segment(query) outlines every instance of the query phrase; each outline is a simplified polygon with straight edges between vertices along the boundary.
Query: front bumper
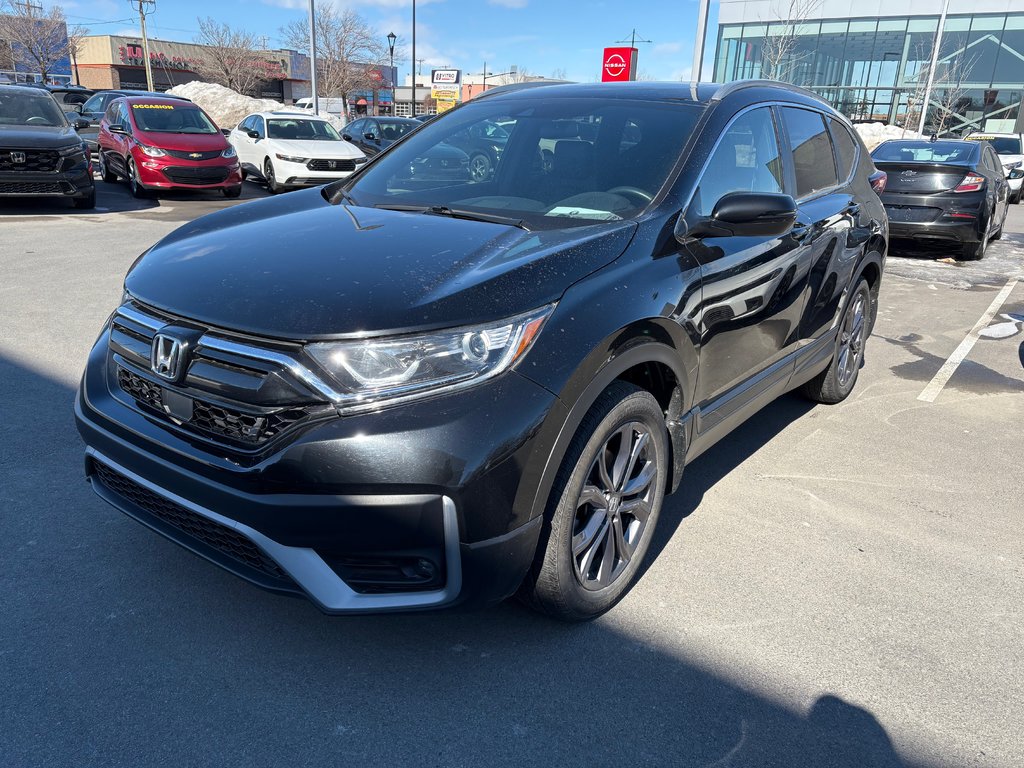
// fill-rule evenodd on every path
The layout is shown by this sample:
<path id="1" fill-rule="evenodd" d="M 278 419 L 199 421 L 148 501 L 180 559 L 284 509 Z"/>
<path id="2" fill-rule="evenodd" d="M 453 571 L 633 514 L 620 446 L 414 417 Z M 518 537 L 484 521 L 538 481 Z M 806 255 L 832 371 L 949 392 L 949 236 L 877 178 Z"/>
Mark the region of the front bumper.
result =
<path id="1" fill-rule="evenodd" d="M 358 165 L 352 170 L 317 171 L 309 169 L 306 164 L 275 160 L 275 174 L 283 186 L 292 187 L 319 186 L 350 177 L 362 164 Z"/>
<path id="2" fill-rule="evenodd" d="M 61 197 L 74 198 L 85 197 L 93 192 L 95 182 L 87 165 L 83 163 L 68 171 L 53 173 L 0 173 L 0 197 Z"/>
<path id="3" fill-rule="evenodd" d="M 539 537 L 541 518 L 515 505 L 520 483 L 531 474 L 534 434 L 552 408 L 561 408 L 550 393 L 513 372 L 471 390 L 371 413 L 318 421 L 265 455 L 232 457 L 163 427 L 155 419 L 110 395 L 106 373 L 106 332 L 92 351 L 76 403 L 76 422 L 87 446 L 86 474 L 95 492 L 115 507 L 190 550 L 267 590 L 305 594 L 327 614 L 433 609 L 458 603 L 489 604 L 513 594 L 532 562 Z"/>
<path id="4" fill-rule="evenodd" d="M 156 159 L 140 155 L 133 155 L 141 184 L 148 189 L 186 189 L 205 190 L 237 187 L 242 184 L 241 170 L 237 160 L 232 161 L 220 160 L 192 162 L 175 158 L 162 158 Z"/>

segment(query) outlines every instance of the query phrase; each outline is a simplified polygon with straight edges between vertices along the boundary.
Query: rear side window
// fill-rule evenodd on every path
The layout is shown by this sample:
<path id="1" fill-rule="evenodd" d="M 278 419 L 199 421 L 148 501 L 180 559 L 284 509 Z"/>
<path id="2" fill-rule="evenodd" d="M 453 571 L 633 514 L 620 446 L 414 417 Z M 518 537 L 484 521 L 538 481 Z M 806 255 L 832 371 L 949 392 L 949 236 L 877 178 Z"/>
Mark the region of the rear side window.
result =
<path id="1" fill-rule="evenodd" d="M 857 147 L 854 139 L 850 134 L 847 128 L 838 121 L 829 118 L 829 124 L 835 150 L 840 179 L 845 180 L 849 178 L 853 171 L 857 151 Z"/>
<path id="2" fill-rule="evenodd" d="M 802 109 L 782 108 L 783 121 L 792 148 L 798 198 L 807 197 L 817 192 L 837 185 L 838 181 L 832 147 L 822 116 L 818 113 Z"/>
<path id="3" fill-rule="evenodd" d="M 779 193 L 783 192 L 783 174 L 774 122 L 769 108 L 757 108 L 733 120 L 710 158 L 697 189 L 692 205 L 700 216 L 710 216 L 716 204 L 726 193 L 741 191 Z"/>

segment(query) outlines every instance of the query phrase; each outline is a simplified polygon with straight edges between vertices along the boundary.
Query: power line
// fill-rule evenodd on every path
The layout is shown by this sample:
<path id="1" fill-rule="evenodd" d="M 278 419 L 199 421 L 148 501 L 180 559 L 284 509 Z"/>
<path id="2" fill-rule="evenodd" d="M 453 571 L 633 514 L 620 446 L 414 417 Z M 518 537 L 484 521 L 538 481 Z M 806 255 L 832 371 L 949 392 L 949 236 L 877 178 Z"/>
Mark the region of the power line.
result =
<path id="1" fill-rule="evenodd" d="M 634 27 L 632 31 L 629 41 L 631 48 L 635 48 L 637 42 L 644 43 L 650 43 L 653 41 L 637 37 L 637 32 Z M 628 41 L 624 39 L 622 40 L 616 41 L 616 43 L 624 43 Z"/>

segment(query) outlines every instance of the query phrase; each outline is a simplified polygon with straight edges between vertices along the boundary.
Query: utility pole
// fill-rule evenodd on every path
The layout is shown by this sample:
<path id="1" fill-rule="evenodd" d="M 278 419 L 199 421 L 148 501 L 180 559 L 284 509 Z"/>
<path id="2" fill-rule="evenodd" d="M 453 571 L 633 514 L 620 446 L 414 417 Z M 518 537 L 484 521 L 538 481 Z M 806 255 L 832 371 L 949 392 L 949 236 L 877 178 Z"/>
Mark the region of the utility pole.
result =
<path id="1" fill-rule="evenodd" d="M 921 111 L 920 119 L 918 129 L 918 134 L 923 134 L 925 126 L 927 111 L 934 82 L 934 76 L 937 65 L 949 3 L 949 0 L 945 0 L 938 24 L 934 41 L 932 54 L 924 96 L 920 107 Z"/>
<path id="2" fill-rule="evenodd" d="M 632 31 L 631 36 L 629 41 L 631 48 L 635 48 L 636 42 L 646 43 L 650 43 L 653 41 L 641 38 L 637 38 L 637 32 L 634 27 Z M 623 43 L 628 42 L 624 39 L 619 41 L 616 41 L 616 43 Z"/>
<path id="3" fill-rule="evenodd" d="M 704 49 L 707 32 L 707 21 L 709 4 L 709 0 L 699 0 L 699 8 L 693 61 L 691 73 L 691 81 L 695 84 L 701 82 L 702 66 L 704 55 Z"/>
<path id="4" fill-rule="evenodd" d="M 28 0 L 24 0 L 24 2 L 16 2 L 12 4 L 16 7 L 20 7 L 24 9 L 26 14 L 29 18 L 35 18 L 35 12 L 42 12 L 43 6 L 37 3 L 33 3 Z"/>
<path id="5" fill-rule="evenodd" d="M 146 22 L 147 12 L 151 13 L 153 8 L 155 10 L 156 0 L 129 0 L 133 7 L 138 11 L 143 44 L 144 64 L 147 82 L 147 87 L 149 91 L 155 91 L 154 87 L 152 71 L 146 26 Z"/>
<path id="6" fill-rule="evenodd" d="M 412 0 L 412 58 L 411 69 L 412 79 L 411 102 L 411 117 L 416 117 L 417 88 L 416 57 L 416 0 Z"/>
<path id="7" fill-rule="evenodd" d="M 311 90 L 312 88 L 312 108 L 313 114 L 319 114 L 317 72 L 316 41 L 315 6 L 314 0 L 309 0 L 309 24 L 310 46 Z M 344 116 L 347 121 L 347 114 Z"/>

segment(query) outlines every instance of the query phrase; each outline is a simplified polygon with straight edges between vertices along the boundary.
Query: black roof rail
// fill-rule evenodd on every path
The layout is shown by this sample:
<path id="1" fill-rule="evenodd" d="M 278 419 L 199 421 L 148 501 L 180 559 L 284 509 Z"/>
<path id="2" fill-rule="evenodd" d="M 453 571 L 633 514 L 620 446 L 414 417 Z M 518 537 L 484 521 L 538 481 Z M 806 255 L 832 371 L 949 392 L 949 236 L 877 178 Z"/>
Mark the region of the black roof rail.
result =
<path id="1" fill-rule="evenodd" d="M 735 92 L 748 88 L 757 87 L 772 87 L 779 88 L 814 99 L 827 105 L 832 106 L 829 102 L 820 95 L 810 90 L 777 80 L 758 79 L 735 80 L 723 85 L 713 94 L 711 102 L 719 101 Z"/>

